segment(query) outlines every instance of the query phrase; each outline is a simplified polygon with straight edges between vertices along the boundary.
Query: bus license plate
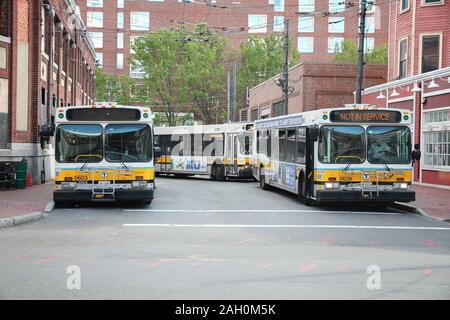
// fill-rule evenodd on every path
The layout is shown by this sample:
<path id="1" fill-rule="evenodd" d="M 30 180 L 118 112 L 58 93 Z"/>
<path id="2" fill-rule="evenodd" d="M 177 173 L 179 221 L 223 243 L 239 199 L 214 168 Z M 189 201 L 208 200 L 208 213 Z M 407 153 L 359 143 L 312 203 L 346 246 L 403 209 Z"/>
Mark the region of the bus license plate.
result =
<path id="1" fill-rule="evenodd" d="M 109 186 L 110 185 L 110 181 L 99 181 L 98 184 L 104 186 Z"/>

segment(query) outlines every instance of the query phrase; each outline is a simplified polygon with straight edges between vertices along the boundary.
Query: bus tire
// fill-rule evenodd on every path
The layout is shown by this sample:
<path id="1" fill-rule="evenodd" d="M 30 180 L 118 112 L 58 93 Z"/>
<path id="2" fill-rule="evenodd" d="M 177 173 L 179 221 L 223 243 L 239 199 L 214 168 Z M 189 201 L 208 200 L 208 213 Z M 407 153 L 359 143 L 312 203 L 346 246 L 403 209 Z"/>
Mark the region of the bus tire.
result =
<path id="1" fill-rule="evenodd" d="M 224 167 L 223 165 L 215 165 L 215 180 L 218 181 L 223 181 L 225 180 L 225 176 Z"/>
<path id="2" fill-rule="evenodd" d="M 211 171 L 210 178 L 213 182 L 214 181 L 216 180 L 216 166 L 215 164 L 211 167 Z"/>
<path id="3" fill-rule="evenodd" d="M 301 173 L 299 178 L 298 195 L 299 200 L 307 206 L 310 206 L 312 203 L 311 199 L 309 199 L 306 195 L 306 180 L 304 179 L 304 175 Z"/>
<path id="4" fill-rule="evenodd" d="M 145 200 L 141 202 L 145 205 L 151 205 L 152 201 L 153 200 Z"/>
<path id="5" fill-rule="evenodd" d="M 263 168 L 261 167 L 259 171 L 259 181 L 261 189 L 265 190 L 269 190 L 269 186 L 265 181 L 265 175 L 263 173 Z"/>

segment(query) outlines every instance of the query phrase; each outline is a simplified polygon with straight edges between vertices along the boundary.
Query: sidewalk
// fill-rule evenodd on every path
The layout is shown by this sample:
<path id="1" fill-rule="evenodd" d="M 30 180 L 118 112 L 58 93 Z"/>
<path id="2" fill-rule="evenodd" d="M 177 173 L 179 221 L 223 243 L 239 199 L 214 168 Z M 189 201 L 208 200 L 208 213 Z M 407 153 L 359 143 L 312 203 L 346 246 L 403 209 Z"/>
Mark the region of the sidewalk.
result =
<path id="1" fill-rule="evenodd" d="M 21 216 L 37 212 L 43 212 L 48 202 L 52 200 L 52 193 L 54 189 L 54 182 L 47 182 L 49 183 L 38 185 L 34 185 L 25 189 L 12 189 L 10 190 L 0 189 L 0 219 Z"/>
<path id="2" fill-rule="evenodd" d="M 422 209 L 427 215 L 440 220 L 450 220 L 450 190 L 431 187 L 418 185 L 413 184 L 413 188 L 416 193 L 416 201 L 407 203 L 408 206 L 412 206 L 418 209 Z"/>

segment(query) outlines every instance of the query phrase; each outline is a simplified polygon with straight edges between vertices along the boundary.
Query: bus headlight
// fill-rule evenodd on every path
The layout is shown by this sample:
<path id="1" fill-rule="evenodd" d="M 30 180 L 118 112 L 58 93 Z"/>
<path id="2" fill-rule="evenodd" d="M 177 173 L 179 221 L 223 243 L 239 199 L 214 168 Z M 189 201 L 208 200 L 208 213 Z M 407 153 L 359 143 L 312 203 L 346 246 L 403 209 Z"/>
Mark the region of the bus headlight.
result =
<path id="1" fill-rule="evenodd" d="M 61 189 L 75 189 L 77 185 L 77 183 L 75 182 L 62 182 L 61 185 Z"/>
<path id="2" fill-rule="evenodd" d="M 325 189 L 339 189 L 339 183 L 337 182 L 325 182 Z"/>
<path id="3" fill-rule="evenodd" d="M 396 189 L 408 189 L 408 184 L 406 183 L 394 183 L 393 186 Z"/>

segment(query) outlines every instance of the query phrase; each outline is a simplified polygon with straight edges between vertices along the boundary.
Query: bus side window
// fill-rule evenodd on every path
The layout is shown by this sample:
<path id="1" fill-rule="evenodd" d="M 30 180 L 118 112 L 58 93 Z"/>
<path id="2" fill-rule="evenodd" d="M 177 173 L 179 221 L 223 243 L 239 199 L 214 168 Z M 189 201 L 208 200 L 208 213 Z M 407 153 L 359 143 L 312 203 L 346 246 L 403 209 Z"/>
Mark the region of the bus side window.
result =
<path id="1" fill-rule="evenodd" d="M 271 153 L 272 145 L 271 146 L 272 141 L 271 136 L 272 138 L 272 132 L 269 128 L 269 130 L 267 130 L 267 156 L 270 158 L 271 157 Z"/>
<path id="2" fill-rule="evenodd" d="M 305 159 L 306 141 L 305 128 L 298 128 L 297 131 L 296 150 L 296 163 L 303 164 L 305 164 Z"/>
<path id="3" fill-rule="evenodd" d="M 279 130 L 279 161 L 285 161 L 286 155 L 286 130 Z"/>
<path id="4" fill-rule="evenodd" d="M 245 135 L 245 154 L 248 155 L 249 155 L 250 151 L 250 137 L 247 135 Z"/>
<path id="5" fill-rule="evenodd" d="M 288 162 L 293 163 L 295 162 L 295 158 L 296 138 L 296 130 L 294 129 L 290 129 L 287 131 L 286 150 L 286 159 L 284 159 Z"/>

